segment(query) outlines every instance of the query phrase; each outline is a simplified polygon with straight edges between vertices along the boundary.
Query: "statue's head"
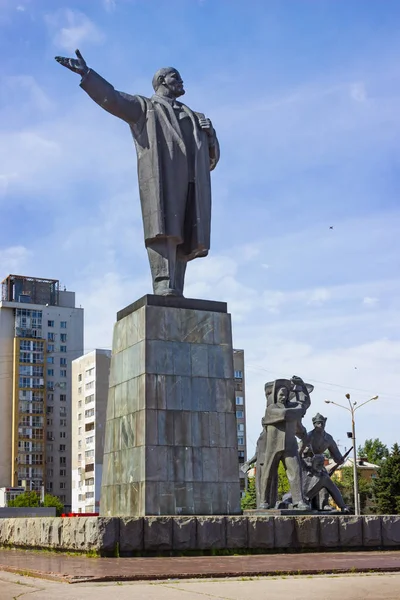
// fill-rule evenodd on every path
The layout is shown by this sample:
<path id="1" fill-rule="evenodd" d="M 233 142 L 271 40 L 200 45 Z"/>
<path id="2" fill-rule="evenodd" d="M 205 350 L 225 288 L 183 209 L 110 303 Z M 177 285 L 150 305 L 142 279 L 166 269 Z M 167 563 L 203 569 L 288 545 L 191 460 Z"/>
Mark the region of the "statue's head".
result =
<path id="1" fill-rule="evenodd" d="M 287 387 L 283 386 L 277 389 L 276 394 L 276 403 L 284 405 L 286 405 L 287 401 L 288 401 L 289 393 Z"/>
<path id="2" fill-rule="evenodd" d="M 318 413 L 312 418 L 312 422 L 315 430 L 323 431 L 325 428 L 326 420 L 328 419 L 319 413 Z"/>
<path id="3" fill-rule="evenodd" d="M 152 84 L 155 91 L 158 94 L 176 98 L 185 94 L 182 78 L 177 69 L 170 67 L 166 67 L 158 70 L 153 77 Z"/>

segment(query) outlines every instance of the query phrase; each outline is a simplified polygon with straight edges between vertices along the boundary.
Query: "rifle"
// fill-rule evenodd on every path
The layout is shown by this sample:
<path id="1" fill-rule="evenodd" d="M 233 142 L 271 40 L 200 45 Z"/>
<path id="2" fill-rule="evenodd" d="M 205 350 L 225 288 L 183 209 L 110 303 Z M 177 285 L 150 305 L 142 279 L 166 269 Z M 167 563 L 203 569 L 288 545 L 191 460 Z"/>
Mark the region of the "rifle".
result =
<path id="1" fill-rule="evenodd" d="M 341 465 L 337 464 L 332 467 L 331 468 L 328 472 L 329 477 L 333 477 L 332 476 L 338 468 Z M 353 445 L 345 454 L 343 457 L 343 463 L 340 464 L 343 464 L 353 448 Z"/>

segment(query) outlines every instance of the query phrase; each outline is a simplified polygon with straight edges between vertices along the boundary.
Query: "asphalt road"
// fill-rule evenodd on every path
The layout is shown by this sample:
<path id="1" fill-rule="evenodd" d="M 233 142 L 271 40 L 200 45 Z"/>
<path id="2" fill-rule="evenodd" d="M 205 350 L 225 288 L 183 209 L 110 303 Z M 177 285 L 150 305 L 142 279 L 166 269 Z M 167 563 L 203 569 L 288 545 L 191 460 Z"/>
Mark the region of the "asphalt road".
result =
<path id="1" fill-rule="evenodd" d="M 266 577 L 208 580 L 176 580 L 145 582 L 81 583 L 70 584 L 27 577 L 0 571 L 0 600 L 106 600 L 170 600 L 326 600 L 398 600 L 400 596 L 400 573 L 391 573 L 344 575 L 324 575 L 281 577 Z"/>

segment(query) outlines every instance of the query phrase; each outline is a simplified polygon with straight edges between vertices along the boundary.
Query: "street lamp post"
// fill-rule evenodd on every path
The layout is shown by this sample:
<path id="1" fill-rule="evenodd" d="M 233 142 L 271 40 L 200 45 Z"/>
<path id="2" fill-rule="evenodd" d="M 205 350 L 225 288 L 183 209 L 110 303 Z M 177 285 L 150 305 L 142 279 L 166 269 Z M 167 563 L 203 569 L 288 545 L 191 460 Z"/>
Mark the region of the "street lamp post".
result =
<path id="1" fill-rule="evenodd" d="M 378 395 L 373 397 L 359 405 L 357 405 L 357 402 L 351 402 L 350 394 L 345 394 L 349 404 L 349 408 L 343 405 L 329 400 L 325 400 L 325 403 L 329 404 L 333 404 L 350 412 L 352 421 L 352 430 L 351 435 L 353 443 L 353 468 L 354 490 L 354 501 L 355 515 L 361 515 L 359 493 L 358 483 L 357 462 L 356 436 L 355 429 L 355 411 L 357 410 L 369 402 L 378 399 Z"/>

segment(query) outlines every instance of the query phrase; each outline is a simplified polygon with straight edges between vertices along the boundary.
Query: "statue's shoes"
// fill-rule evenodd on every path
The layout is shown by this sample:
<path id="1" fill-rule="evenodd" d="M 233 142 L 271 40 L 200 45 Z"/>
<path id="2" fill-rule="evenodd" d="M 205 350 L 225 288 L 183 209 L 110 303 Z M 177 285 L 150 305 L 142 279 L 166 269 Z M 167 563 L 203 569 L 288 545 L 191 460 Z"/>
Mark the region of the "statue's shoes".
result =
<path id="1" fill-rule="evenodd" d="M 304 502 L 300 502 L 298 503 L 293 505 L 293 508 L 299 510 L 310 510 L 310 505 Z"/>

